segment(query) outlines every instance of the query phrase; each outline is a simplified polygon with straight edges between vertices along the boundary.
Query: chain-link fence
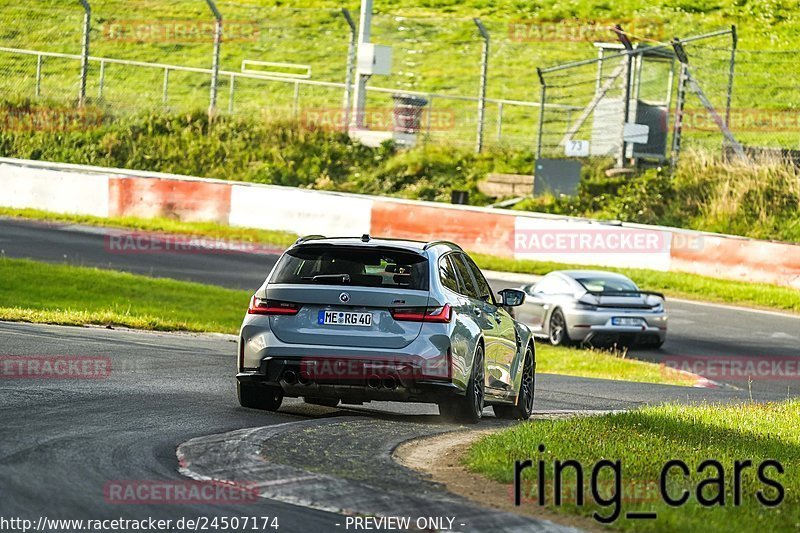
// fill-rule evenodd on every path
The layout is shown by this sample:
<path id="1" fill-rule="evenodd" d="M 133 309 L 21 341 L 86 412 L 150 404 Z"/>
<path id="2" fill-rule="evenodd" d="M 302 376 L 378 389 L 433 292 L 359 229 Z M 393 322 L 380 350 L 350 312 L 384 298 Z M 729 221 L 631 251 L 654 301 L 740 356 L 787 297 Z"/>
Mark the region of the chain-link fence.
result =
<path id="1" fill-rule="evenodd" d="M 666 162 L 687 144 L 720 150 L 725 121 L 731 110 L 730 105 L 734 59 L 731 48 L 720 47 L 720 41 L 735 39 L 735 29 L 724 30 L 666 43 L 651 42 L 633 43 L 625 32 L 619 28 L 620 42 L 595 43 L 599 56 L 595 59 L 575 62 L 539 70 L 543 103 L 548 104 L 541 110 L 537 154 L 542 157 L 614 157 L 621 166 L 631 158 Z M 714 57 L 698 58 L 694 51 L 700 45 L 716 46 Z M 697 71 L 710 73 L 708 77 L 697 76 Z"/>
<path id="2" fill-rule="evenodd" d="M 595 43 L 599 57 L 539 70 L 543 105 L 540 116 L 537 155 L 547 158 L 572 157 L 609 157 L 622 166 L 632 159 L 662 163 L 676 161 L 681 151 L 686 149 L 729 154 L 777 153 L 797 158 L 793 151 L 800 147 L 800 116 L 797 111 L 797 86 L 791 77 L 781 77 L 780 72 L 789 73 L 795 56 L 793 51 L 756 51 L 739 49 L 736 28 L 727 29 L 661 42 L 650 40 L 633 44 L 622 29 L 619 43 Z"/>
<path id="3" fill-rule="evenodd" d="M 184 112 L 208 109 L 214 99 L 214 111 L 268 120 L 292 118 L 346 128 L 353 96 L 357 13 L 340 9 L 307 9 L 265 7 L 255 0 L 219 1 L 215 5 L 222 18 L 218 71 L 215 77 L 215 15 L 209 3 L 201 0 L 150 0 L 134 3 L 117 0 L 84 1 L 90 9 L 85 85 L 82 75 L 85 12 L 81 1 L 36 0 L 3 7 L 4 29 L 0 38 L 0 87 L 6 99 L 40 99 L 72 109 L 81 101 L 116 116 L 148 111 Z M 668 158 L 674 147 L 676 109 L 682 70 L 671 46 L 662 42 L 667 32 L 659 21 L 622 20 L 630 36 L 646 36 L 632 54 L 622 54 L 611 45 L 592 47 L 592 42 L 614 41 L 613 21 L 483 19 L 487 42 L 473 19 L 452 17 L 407 17 L 379 11 L 372 18 L 372 42 L 392 46 L 392 71 L 388 76 L 371 76 L 364 111 L 369 128 L 387 131 L 395 128 L 394 103 L 398 94 L 418 95 L 426 102 L 419 125 L 421 139 L 470 146 L 498 146 L 535 150 L 548 157 L 572 155 L 620 156 L 625 122 L 649 124 L 648 143 L 627 143 L 626 153 Z M 728 34 L 685 44 L 691 74 L 743 145 L 797 147 L 796 92 L 790 75 L 776 80 L 776 71 L 792 72 L 793 52 L 769 53 L 736 50 L 734 72 L 730 69 L 733 44 Z M 692 92 L 685 100 L 680 139 L 684 147 L 718 147 L 723 138 L 708 110 Z M 604 56 L 564 68 L 543 69 L 544 95 L 534 66 L 586 58 L 596 53 Z"/>

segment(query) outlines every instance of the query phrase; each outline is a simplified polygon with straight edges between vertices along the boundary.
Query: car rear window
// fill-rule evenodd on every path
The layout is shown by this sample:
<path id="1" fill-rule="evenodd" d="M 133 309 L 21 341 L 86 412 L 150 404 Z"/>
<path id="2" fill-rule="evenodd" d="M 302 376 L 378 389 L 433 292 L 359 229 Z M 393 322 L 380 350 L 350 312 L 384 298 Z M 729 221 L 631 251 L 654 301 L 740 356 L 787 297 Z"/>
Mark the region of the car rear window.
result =
<path id="1" fill-rule="evenodd" d="M 269 283 L 296 284 L 321 284 L 378 287 L 397 288 L 427 291 L 429 286 L 428 262 L 426 258 L 416 253 L 389 248 L 340 246 L 336 245 L 307 245 L 290 250 L 281 258 Z"/>
<path id="2" fill-rule="evenodd" d="M 612 293 L 622 291 L 637 291 L 638 287 L 631 281 L 626 279 L 618 278 L 590 277 L 575 278 L 579 282 L 588 290 L 592 291 Z"/>

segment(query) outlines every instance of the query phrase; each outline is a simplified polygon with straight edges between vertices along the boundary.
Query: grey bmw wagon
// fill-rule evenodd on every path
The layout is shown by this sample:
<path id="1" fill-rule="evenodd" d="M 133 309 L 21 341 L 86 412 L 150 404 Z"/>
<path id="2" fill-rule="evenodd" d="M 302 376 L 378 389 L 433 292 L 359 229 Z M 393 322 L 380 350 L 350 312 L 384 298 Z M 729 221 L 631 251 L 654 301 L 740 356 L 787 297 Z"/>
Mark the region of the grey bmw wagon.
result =
<path id="1" fill-rule="evenodd" d="M 480 269 L 458 245 L 445 241 L 427 242 L 375 238 L 365 235 L 345 238 L 303 237 L 283 253 L 261 287 L 255 292 L 239 333 L 237 391 L 242 407 L 277 411 L 284 397 L 301 397 L 308 403 L 333 407 L 340 403 L 357 404 L 372 401 L 401 401 L 437 403 L 441 414 L 455 421 L 477 423 L 488 404 L 500 418 L 527 419 L 533 409 L 535 374 L 535 346 L 530 329 L 512 318 L 509 308 L 523 304 L 525 292 L 507 288 L 495 296 Z"/>

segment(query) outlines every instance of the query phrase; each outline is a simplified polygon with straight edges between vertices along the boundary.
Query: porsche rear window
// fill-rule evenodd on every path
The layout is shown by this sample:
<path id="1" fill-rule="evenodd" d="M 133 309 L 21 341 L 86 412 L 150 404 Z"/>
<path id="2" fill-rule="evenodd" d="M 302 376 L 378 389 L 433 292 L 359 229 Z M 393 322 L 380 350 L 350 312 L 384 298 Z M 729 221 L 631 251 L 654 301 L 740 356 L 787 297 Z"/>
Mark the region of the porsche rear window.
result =
<path id="1" fill-rule="evenodd" d="M 626 279 L 621 278 L 589 277 L 576 278 L 587 290 L 599 292 L 612 293 L 622 291 L 637 291 L 638 289 L 634 283 Z"/>
<path id="2" fill-rule="evenodd" d="M 427 291 L 429 286 L 428 277 L 428 262 L 426 258 L 416 253 L 388 248 L 323 245 L 309 245 L 296 248 L 288 252 L 281 258 L 269 283 L 292 284 L 321 284 L 397 288 Z"/>

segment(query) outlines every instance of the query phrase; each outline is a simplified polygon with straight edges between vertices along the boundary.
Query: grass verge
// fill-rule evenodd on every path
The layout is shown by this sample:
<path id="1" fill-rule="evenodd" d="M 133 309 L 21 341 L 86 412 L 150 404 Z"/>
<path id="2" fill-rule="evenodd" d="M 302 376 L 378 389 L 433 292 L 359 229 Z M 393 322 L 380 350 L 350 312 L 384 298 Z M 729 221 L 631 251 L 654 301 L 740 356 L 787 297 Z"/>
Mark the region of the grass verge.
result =
<path id="1" fill-rule="evenodd" d="M 537 505 L 537 463 L 544 461 L 548 508 L 560 513 L 589 516 L 598 511 L 604 518 L 612 515 L 615 505 L 598 505 L 591 497 L 590 482 L 591 468 L 601 460 L 622 461 L 622 485 L 621 516 L 610 527 L 628 531 L 735 531 L 739 532 L 796 531 L 800 525 L 800 435 L 800 400 L 788 400 L 782 403 L 690 406 L 673 404 L 610 415 L 524 423 L 481 439 L 471 447 L 464 459 L 469 469 L 502 483 L 513 484 L 515 460 L 533 459 L 534 466 L 522 473 L 523 505 Z M 575 506 L 574 488 L 578 487 L 573 468 L 567 468 L 563 477 L 565 499 L 560 507 L 553 506 L 554 460 L 576 460 L 583 465 L 587 498 L 584 506 Z M 667 477 L 668 493 L 674 500 L 686 489 L 691 494 L 686 505 L 672 507 L 663 502 L 658 486 L 662 467 L 671 459 L 681 459 L 692 472 L 685 478 L 677 468 L 670 470 Z M 771 501 L 777 497 L 777 491 L 759 480 L 757 473 L 760 463 L 769 459 L 779 461 L 784 469 L 784 475 L 769 467 L 764 474 L 784 487 L 785 499 L 778 507 L 769 508 L 759 503 L 756 495 L 759 490 Z M 741 505 L 734 505 L 734 462 L 738 460 L 751 460 L 753 466 L 744 470 L 741 479 Z M 601 497 L 614 497 L 614 476 L 609 467 L 598 478 Z M 703 479 L 721 476 L 715 467 L 707 467 L 698 473 L 699 464 L 708 459 L 718 460 L 725 472 L 720 487 L 715 483 L 700 484 Z M 720 494 L 724 495 L 725 505 L 701 506 L 696 498 L 699 485 L 705 498 L 713 499 Z M 628 520 L 625 512 L 657 512 L 656 520 Z M 542 454 L 537 451 L 539 443 L 547 448 Z"/>
<path id="2" fill-rule="evenodd" d="M 236 333 L 249 300 L 250 292 L 166 279 L 160 279 L 92 268 L 49 264 L 27 260 L 2 258 L 0 262 L 0 320 L 69 325 L 94 325 L 121 326 L 150 330 Z M 619 358 L 597 352 L 543 346 L 539 353 L 538 371 L 602 378 L 677 384 L 681 383 L 675 376 L 661 373 L 658 365 Z"/>
<path id="3" fill-rule="evenodd" d="M 109 227 L 143 231 L 209 237 L 233 241 L 271 245 L 284 248 L 294 243 L 297 238 L 295 234 L 288 232 L 250 228 L 236 227 L 209 222 L 186 222 L 164 218 L 156 218 L 148 219 L 133 217 L 100 217 L 88 215 L 65 214 L 33 209 L 21 209 L 0 207 L 0 216 L 77 224 L 101 227 Z"/>
<path id="4" fill-rule="evenodd" d="M 800 291 L 790 288 L 773 285 L 717 279 L 688 273 L 662 272 L 643 269 L 603 267 L 593 267 L 621 273 L 630 277 L 643 289 L 663 292 L 668 296 L 701 301 L 717 302 L 759 308 L 800 313 Z M 298 235 L 288 232 L 234 227 L 208 222 L 183 222 L 163 218 L 145 219 L 130 217 L 115 217 L 107 218 L 85 215 L 62 214 L 33 209 L 20 209 L 0 207 L 0 216 L 21 218 L 148 231 L 186 234 L 285 247 L 292 245 Z M 519 260 L 476 253 L 470 253 L 482 269 L 526 274 L 543 275 L 553 270 L 568 268 L 594 268 L 586 265 L 574 265 L 542 261 Z"/>
<path id="5" fill-rule="evenodd" d="M 0 320 L 77 325 L 91 324 L 129 327 L 140 329 L 170 331 L 176 330 L 236 333 L 251 294 L 246 291 L 225 289 L 201 284 L 154 278 L 93 268 L 46 264 L 28 260 L 0 258 Z"/>
<path id="6" fill-rule="evenodd" d="M 536 347 L 537 373 L 559 374 L 583 377 L 609 379 L 650 383 L 692 386 L 695 381 L 691 376 L 679 374 L 673 371 L 665 372 L 661 365 L 625 357 L 625 352 L 575 348 L 569 347 L 557 347 L 544 343 L 537 343 Z"/>

